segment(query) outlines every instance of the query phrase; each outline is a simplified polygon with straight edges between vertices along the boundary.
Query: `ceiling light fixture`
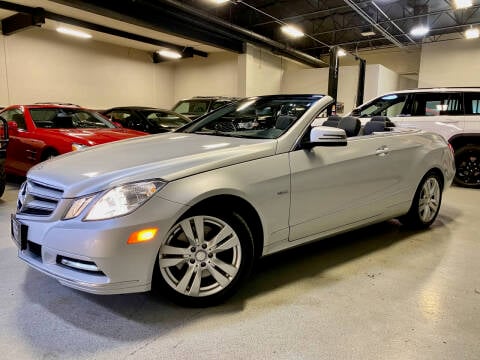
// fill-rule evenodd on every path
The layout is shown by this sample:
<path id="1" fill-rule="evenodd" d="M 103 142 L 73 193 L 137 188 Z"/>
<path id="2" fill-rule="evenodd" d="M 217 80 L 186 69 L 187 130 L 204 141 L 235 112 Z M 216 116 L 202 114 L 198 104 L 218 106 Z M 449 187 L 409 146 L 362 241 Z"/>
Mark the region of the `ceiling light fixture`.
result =
<path id="1" fill-rule="evenodd" d="M 303 37 L 305 34 L 299 29 L 293 26 L 289 25 L 284 25 L 281 27 L 281 31 L 286 34 L 290 36 L 290 37 L 297 38 Z"/>
<path id="2" fill-rule="evenodd" d="M 470 28 L 465 31 L 465 38 L 468 39 L 472 39 L 479 38 L 480 34 L 480 32 L 478 28 Z"/>
<path id="3" fill-rule="evenodd" d="M 472 0 L 455 0 L 455 8 L 458 9 L 463 9 L 467 8 L 472 7 L 473 3 L 472 4 Z"/>
<path id="4" fill-rule="evenodd" d="M 410 34 L 415 37 L 422 37 L 426 35 L 430 30 L 429 26 L 419 25 L 410 30 Z"/>
<path id="5" fill-rule="evenodd" d="M 340 56 L 346 56 L 347 54 L 348 53 L 344 50 L 345 49 L 339 48 L 337 52 L 337 55 Z"/>
<path id="6" fill-rule="evenodd" d="M 56 28 L 56 30 L 57 32 L 68 35 L 86 39 L 92 38 L 92 35 L 89 34 L 85 32 L 68 28 L 63 27 L 60 27 Z"/>
<path id="7" fill-rule="evenodd" d="M 165 49 L 166 50 L 162 50 L 158 51 L 158 54 L 163 57 L 171 59 L 178 59 L 182 58 L 182 56 L 179 52 L 171 50 Z"/>
<path id="8" fill-rule="evenodd" d="M 209 0 L 217 4 L 223 4 L 230 1 L 231 0 Z"/>
<path id="9" fill-rule="evenodd" d="M 377 34 L 373 31 L 364 31 L 360 33 L 362 34 L 361 35 L 365 37 L 373 36 Z"/>

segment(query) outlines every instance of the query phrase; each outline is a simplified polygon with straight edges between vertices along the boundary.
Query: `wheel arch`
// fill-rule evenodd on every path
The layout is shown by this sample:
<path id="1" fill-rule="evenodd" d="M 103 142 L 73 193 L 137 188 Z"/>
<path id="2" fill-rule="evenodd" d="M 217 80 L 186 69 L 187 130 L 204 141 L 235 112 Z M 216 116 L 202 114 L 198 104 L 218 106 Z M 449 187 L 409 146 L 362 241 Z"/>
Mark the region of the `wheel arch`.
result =
<path id="1" fill-rule="evenodd" d="M 40 155 L 40 160 L 42 161 L 47 160 L 47 155 L 53 153 L 58 154 L 56 155 L 60 154 L 60 152 L 52 146 L 47 146 L 43 148 Z"/>
<path id="2" fill-rule="evenodd" d="M 478 133 L 467 133 L 463 134 L 460 134 L 452 136 L 448 141 L 452 146 L 455 151 L 459 150 L 462 147 L 469 145 L 480 145 L 480 134 Z"/>
<path id="3" fill-rule="evenodd" d="M 240 196 L 228 194 L 223 194 L 221 195 L 213 195 L 203 199 L 189 208 L 182 216 L 187 216 L 191 213 L 201 210 L 207 210 L 211 208 L 220 206 L 222 208 L 227 208 L 236 212 L 244 219 L 251 231 L 254 242 L 254 257 L 258 258 L 262 256 L 264 244 L 264 230 L 260 216 L 254 206 L 249 202 Z"/>

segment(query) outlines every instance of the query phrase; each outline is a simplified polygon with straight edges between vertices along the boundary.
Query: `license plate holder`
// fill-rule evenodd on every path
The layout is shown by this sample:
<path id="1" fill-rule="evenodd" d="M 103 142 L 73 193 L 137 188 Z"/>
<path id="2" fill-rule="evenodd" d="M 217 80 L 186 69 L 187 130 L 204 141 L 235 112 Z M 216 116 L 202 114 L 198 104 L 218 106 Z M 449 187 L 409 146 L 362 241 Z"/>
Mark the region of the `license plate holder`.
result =
<path id="1" fill-rule="evenodd" d="M 17 245 L 20 249 L 21 250 L 25 250 L 27 247 L 27 242 L 28 226 L 22 223 L 18 220 L 16 218 L 14 214 L 12 214 L 11 217 L 11 234 L 12 238 Z"/>

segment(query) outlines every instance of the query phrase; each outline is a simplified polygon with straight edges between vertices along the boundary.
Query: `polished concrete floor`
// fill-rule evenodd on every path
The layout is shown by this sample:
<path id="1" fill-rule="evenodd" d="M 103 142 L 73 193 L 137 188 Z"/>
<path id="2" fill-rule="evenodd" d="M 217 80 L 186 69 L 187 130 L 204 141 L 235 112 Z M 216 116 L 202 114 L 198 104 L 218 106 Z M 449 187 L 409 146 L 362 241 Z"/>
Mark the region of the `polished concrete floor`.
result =
<path id="1" fill-rule="evenodd" d="M 219 307 L 204 309 L 182 308 L 149 294 L 139 294 L 115 296 L 96 296 L 69 289 L 42 274 L 30 269 L 16 257 L 16 249 L 9 236 L 9 214 L 14 208 L 18 184 L 9 183 L 7 192 L 0 201 L 0 267 L 2 279 L 0 286 L 0 359 L 339 359 L 480 359 L 480 191 L 452 187 L 445 195 L 440 215 L 429 231 L 411 232 L 402 228 L 397 221 L 390 221 L 263 259 L 248 283 L 227 303 Z"/>

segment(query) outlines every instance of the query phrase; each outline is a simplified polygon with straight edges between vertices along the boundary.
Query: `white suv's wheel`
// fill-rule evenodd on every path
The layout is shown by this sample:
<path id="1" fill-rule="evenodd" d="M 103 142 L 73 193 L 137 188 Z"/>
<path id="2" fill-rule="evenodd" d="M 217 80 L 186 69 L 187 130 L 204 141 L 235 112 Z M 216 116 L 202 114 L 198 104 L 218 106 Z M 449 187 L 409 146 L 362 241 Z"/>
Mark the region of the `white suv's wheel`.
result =
<path id="1" fill-rule="evenodd" d="M 465 187 L 480 188 L 480 146 L 476 145 L 469 145 L 461 148 L 455 153 L 456 172 L 454 180 L 457 185 Z"/>
<path id="2" fill-rule="evenodd" d="M 197 213 L 182 219 L 175 224 L 168 234 L 166 240 L 159 250 L 156 273 L 154 277 L 154 285 L 156 285 L 175 301 L 188 306 L 209 306 L 221 302 L 231 295 L 241 281 L 251 270 L 253 258 L 253 239 L 246 223 L 239 215 L 234 213 L 220 214 L 213 212 L 197 212 Z"/>

